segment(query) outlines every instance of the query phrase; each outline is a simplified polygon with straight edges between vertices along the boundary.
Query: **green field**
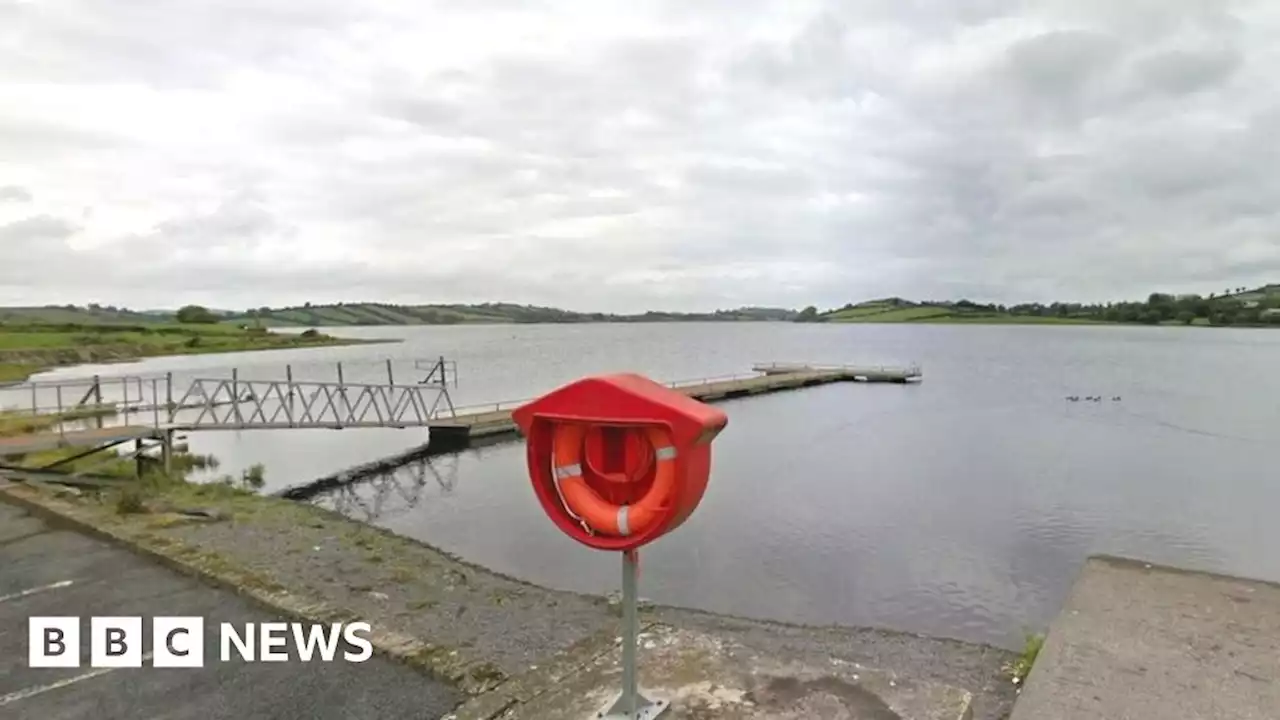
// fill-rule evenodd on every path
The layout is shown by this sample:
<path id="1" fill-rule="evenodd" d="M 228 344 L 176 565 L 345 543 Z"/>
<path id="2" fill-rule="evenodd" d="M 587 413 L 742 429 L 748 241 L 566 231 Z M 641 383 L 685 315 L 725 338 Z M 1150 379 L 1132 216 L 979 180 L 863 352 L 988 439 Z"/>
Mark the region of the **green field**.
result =
<path id="1" fill-rule="evenodd" d="M 953 316 L 954 312 L 944 308 L 929 306 L 897 308 L 887 307 L 865 307 L 844 311 L 840 311 L 828 317 L 828 322 L 889 323 L 916 322 L 928 320 L 933 320 Z"/>
<path id="2" fill-rule="evenodd" d="M 45 369 L 74 364 L 124 361 L 156 356 L 218 353 L 353 344 L 361 341 L 341 340 L 313 331 L 301 334 L 277 334 L 262 328 L 244 329 L 228 325 L 182 325 L 174 323 L 155 323 L 150 325 L 0 324 L 0 382 L 17 382 Z"/>
<path id="3" fill-rule="evenodd" d="M 1105 321 L 1079 317 L 1054 317 L 959 311 L 951 308 L 927 305 L 922 306 L 894 308 L 890 307 L 858 307 L 851 310 L 841 310 L 822 317 L 825 322 L 844 323 L 917 323 L 940 324 L 1039 324 L 1056 325 L 1111 324 Z"/>
<path id="4" fill-rule="evenodd" d="M 1080 317 L 1063 317 L 1020 315 L 976 314 L 969 315 L 963 314 L 950 315 L 933 317 L 922 320 L 924 322 L 943 324 L 1024 324 L 1047 325 L 1104 325 L 1119 324 L 1102 320 Z"/>

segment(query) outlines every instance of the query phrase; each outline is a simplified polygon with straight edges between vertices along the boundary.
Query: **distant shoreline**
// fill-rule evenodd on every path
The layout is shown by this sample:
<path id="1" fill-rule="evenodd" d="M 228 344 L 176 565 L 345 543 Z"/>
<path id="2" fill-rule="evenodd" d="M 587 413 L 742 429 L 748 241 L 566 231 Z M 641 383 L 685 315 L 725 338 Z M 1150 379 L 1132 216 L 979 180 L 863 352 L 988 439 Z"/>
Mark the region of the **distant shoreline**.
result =
<path id="1" fill-rule="evenodd" d="M 156 357 L 217 354 L 373 344 L 400 341 L 395 339 L 367 339 L 334 337 L 314 330 L 302 333 L 275 333 L 263 330 L 247 331 L 218 326 L 181 326 L 160 325 L 146 328 L 117 328 L 106 326 L 61 327 L 51 328 L 0 326 L 0 386 L 25 383 L 33 375 L 59 368 L 88 364 L 124 363 Z"/>

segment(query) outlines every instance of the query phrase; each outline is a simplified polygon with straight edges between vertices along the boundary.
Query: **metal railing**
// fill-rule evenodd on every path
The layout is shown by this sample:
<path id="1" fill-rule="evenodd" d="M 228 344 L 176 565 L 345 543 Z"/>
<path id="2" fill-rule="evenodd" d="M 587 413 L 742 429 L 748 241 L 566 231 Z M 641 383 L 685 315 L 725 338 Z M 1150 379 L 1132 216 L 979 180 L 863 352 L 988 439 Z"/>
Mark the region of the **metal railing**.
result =
<path id="1" fill-rule="evenodd" d="M 0 415 L 19 421 L 25 418 L 43 421 L 46 426 L 39 429 L 64 435 L 70 426 L 87 424 L 100 428 L 121 423 L 127 424 L 135 418 L 159 427 L 162 420 L 162 408 L 170 380 L 163 376 L 96 377 L 61 381 L 39 381 L 12 385 L 0 388 Z"/>
<path id="2" fill-rule="evenodd" d="M 508 400 L 496 402 L 460 405 L 453 408 L 453 415 L 478 415 L 494 412 L 511 411 L 537 398 L 526 398 L 518 400 Z M 677 389 L 720 382 L 728 382 L 761 378 L 760 373 L 740 373 L 663 382 L 662 384 L 673 389 Z"/>
<path id="3" fill-rule="evenodd" d="M 904 366 L 829 364 L 793 363 L 773 362 L 771 363 L 758 363 L 752 366 L 758 372 L 802 372 L 806 371 L 823 372 L 869 373 L 888 374 L 904 374 L 910 376 L 918 376 L 922 374 L 921 367 L 917 362 Z"/>
<path id="4" fill-rule="evenodd" d="M 173 420 L 174 425 L 189 429 L 354 428 L 426 426 L 435 415 L 444 394 L 437 386 L 246 380 L 234 377 L 230 379 L 195 379 L 177 404 L 181 407 L 198 411 L 193 419 Z"/>
<path id="5" fill-rule="evenodd" d="M 186 389 L 178 396 L 173 375 L 104 377 L 23 383 L 0 388 L 0 416 L 21 422 L 24 417 L 32 418 L 31 427 L 66 434 L 68 423 L 90 421 L 98 427 L 123 424 L 184 429 L 229 429 L 402 427 L 425 426 L 445 407 L 453 408 L 447 385 L 456 382 L 456 363 L 441 358 L 415 362 L 414 369 L 429 371 L 418 384 L 396 384 L 391 360 L 385 361 L 387 382 L 346 383 L 342 363 L 336 363 L 337 381 L 295 381 L 292 366 L 286 366 L 285 380 L 240 379 L 239 370 L 232 370 L 230 378 L 198 378 L 187 381 Z"/>

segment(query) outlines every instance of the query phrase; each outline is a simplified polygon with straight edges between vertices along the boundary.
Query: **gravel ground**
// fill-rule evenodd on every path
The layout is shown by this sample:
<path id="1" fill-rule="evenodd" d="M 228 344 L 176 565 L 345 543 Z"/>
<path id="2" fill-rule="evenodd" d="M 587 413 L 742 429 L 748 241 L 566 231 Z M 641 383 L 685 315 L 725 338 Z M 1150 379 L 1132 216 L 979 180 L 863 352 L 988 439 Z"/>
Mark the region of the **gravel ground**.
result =
<path id="1" fill-rule="evenodd" d="M 248 573 L 263 588 L 322 600 L 380 627 L 427 642 L 432 648 L 425 663 L 473 696 L 551 660 L 569 649 L 593 645 L 617 632 L 618 616 L 605 599 L 545 589 L 492 573 L 417 542 L 310 505 L 280 499 L 194 492 L 183 486 L 149 503 L 149 514 L 118 515 L 112 503 L 87 498 L 38 496 L 43 506 L 125 534 L 141 545 L 211 570 L 234 568 Z M 671 625 L 724 634 L 744 644 L 766 649 L 772 645 L 792 653 L 841 658 L 914 678 L 952 684 L 975 694 L 975 720 L 1005 719 L 1013 702 L 1013 686 L 1001 674 L 1001 667 L 1015 656 L 1008 651 L 947 640 L 867 629 L 809 628 L 732 618 L 687 610 L 659 608 L 645 612 L 648 617 Z M 193 522 L 167 511 L 199 507 L 218 518 Z"/>

